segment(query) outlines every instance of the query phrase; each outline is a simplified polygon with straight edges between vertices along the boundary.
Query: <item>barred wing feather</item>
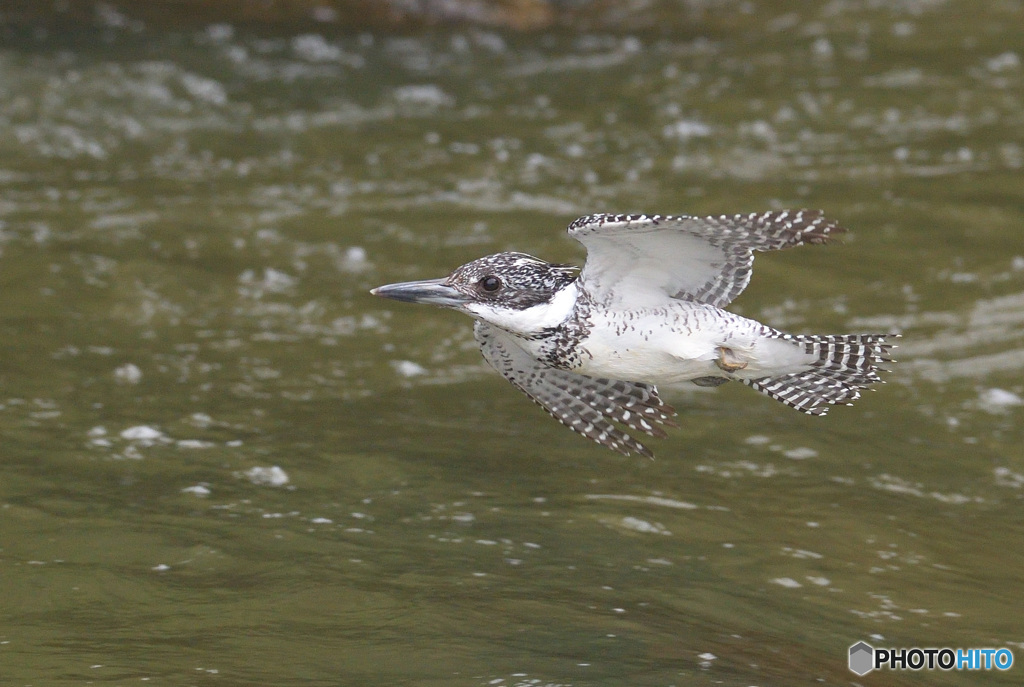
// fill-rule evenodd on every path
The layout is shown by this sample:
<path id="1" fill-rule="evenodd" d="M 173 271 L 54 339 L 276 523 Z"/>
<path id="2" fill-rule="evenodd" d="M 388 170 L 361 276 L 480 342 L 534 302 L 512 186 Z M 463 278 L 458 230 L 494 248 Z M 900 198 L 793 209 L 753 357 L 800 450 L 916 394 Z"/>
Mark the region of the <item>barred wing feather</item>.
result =
<path id="1" fill-rule="evenodd" d="M 633 308 L 646 304 L 656 305 L 666 298 L 691 299 L 722 308 L 738 296 L 749 283 L 754 251 L 776 250 L 808 243 L 821 244 L 845 230 L 813 209 L 702 217 L 684 216 L 596 214 L 582 217 L 569 224 L 568 233 L 586 247 L 588 256 L 579 281 L 596 302 L 609 306 L 626 303 Z"/>
<path id="2" fill-rule="evenodd" d="M 626 455 L 633 452 L 653 458 L 653 453 L 643 444 L 612 423 L 617 422 L 631 429 L 659 438 L 666 436 L 662 426 L 674 426 L 675 410 L 661 400 L 655 387 L 649 384 L 592 378 L 547 366 L 534 358 L 516 342 L 514 337 L 497 327 L 477 320 L 473 330 L 486 361 L 509 381 L 565 426 L 595 442 Z"/>

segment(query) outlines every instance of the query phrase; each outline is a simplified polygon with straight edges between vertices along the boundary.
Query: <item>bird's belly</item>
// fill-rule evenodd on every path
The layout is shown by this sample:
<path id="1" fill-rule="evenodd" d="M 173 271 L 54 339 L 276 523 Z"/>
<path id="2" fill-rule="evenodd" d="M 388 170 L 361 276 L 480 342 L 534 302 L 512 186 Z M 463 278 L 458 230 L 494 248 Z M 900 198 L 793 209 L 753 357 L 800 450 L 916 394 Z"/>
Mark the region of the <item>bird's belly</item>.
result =
<path id="1" fill-rule="evenodd" d="M 722 371 L 715 363 L 719 356 L 717 349 L 721 337 L 714 332 L 695 330 L 689 331 L 670 326 L 662 320 L 647 324 L 643 322 L 595 327 L 581 343 L 580 367 L 574 371 L 590 376 L 655 383 L 674 383 L 710 375 L 721 375 Z"/>

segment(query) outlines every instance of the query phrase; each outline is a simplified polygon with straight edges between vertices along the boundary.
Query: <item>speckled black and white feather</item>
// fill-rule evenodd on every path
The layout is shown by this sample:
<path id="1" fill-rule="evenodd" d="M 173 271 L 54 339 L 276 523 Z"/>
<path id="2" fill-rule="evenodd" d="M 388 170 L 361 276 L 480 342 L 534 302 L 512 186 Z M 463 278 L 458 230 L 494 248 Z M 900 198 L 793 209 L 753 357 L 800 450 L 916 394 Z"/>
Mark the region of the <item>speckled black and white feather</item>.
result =
<path id="1" fill-rule="evenodd" d="M 579 270 L 576 266 L 550 263 L 524 253 L 514 252 L 505 252 L 486 256 L 465 264 L 455 270 L 449 277 L 449 284 L 482 302 L 515 309 L 524 309 L 547 302 L 558 291 L 576 280 Z M 480 287 L 481 279 L 491 275 L 500 276 L 504 287 L 490 293 Z"/>
<path id="2" fill-rule="evenodd" d="M 598 214 L 581 217 L 569 224 L 568 233 L 587 247 L 588 258 L 580 278 L 583 286 L 597 302 L 607 305 L 643 295 L 644 290 L 723 307 L 737 297 L 749 283 L 754 251 L 778 250 L 807 243 L 821 244 L 845 230 L 814 209 L 700 217 L 691 216 Z"/>
<path id="3" fill-rule="evenodd" d="M 882 381 L 878 374 L 880 363 L 892 362 L 889 354 L 893 344 L 887 343 L 885 335 L 833 335 L 815 336 L 780 334 L 776 337 L 802 345 L 807 353 L 818 357 L 809 369 L 776 377 L 742 380 L 745 384 L 787 405 L 810 415 L 825 415 L 833 404 L 842 403 L 850 404 L 859 397 L 861 389 Z"/>
<path id="4" fill-rule="evenodd" d="M 626 455 L 633 452 L 653 458 L 653 453 L 643 444 L 616 426 L 613 421 L 655 437 L 667 436 L 661 426 L 675 426 L 675 410 L 661 400 L 655 387 L 649 384 L 592 378 L 547 366 L 528 353 L 510 333 L 478 320 L 474 327 L 474 334 L 486 361 L 509 381 L 564 425 L 590 440 Z"/>

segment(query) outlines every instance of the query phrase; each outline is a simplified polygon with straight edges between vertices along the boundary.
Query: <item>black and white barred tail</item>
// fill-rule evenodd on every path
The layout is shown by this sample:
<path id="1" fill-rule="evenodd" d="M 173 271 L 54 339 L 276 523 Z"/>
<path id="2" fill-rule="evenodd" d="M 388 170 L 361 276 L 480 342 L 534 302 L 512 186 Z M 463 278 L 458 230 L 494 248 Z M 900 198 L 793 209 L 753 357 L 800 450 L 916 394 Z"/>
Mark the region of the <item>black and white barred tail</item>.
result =
<path id="1" fill-rule="evenodd" d="M 825 415 L 833 404 L 842 403 L 849 405 L 860 396 L 860 390 L 881 381 L 879 363 L 894 362 L 888 357 L 893 344 L 886 343 L 886 338 L 898 338 L 898 335 L 792 335 L 780 333 L 778 337 L 802 345 L 807 353 L 819 357 L 809 369 L 776 377 L 768 377 L 742 381 L 749 386 L 784 404 L 811 415 Z"/>

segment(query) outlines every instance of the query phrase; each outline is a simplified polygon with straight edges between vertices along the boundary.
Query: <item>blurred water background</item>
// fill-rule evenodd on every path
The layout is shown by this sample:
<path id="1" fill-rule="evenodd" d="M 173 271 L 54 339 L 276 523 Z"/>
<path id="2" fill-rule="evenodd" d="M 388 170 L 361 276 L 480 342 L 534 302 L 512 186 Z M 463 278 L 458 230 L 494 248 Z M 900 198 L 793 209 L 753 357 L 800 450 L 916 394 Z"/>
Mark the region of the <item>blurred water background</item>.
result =
<path id="1" fill-rule="evenodd" d="M 1024 6 L 1019 2 L 662 2 L 660 19 L 641 23 L 607 8 L 588 25 L 440 21 L 425 27 L 353 27 L 325 9 L 300 28 L 180 16 L 164 25 L 100 3 L 83 23 L 10 23 L 0 34 L 0 578 L 0 677 L 9 685 L 785 685 L 857 683 L 846 665 L 847 647 L 861 639 L 878 646 L 1010 647 L 1024 661 L 1020 595 L 1024 584 L 1024 175 Z M 366 290 L 384 282 L 434 277 L 485 253 L 513 249 L 579 265 L 583 251 L 562 232 L 571 218 L 595 211 L 733 214 L 777 207 L 821 207 L 852 231 L 843 245 L 764 255 L 735 310 L 796 333 L 899 331 L 904 335 L 888 385 L 824 419 L 805 417 L 744 388 L 670 391 L 682 428 L 653 446 L 659 458 L 621 457 L 574 436 L 483 366 L 464 316 L 373 299 Z M 894 673 L 864 678 L 864 684 L 1020 684 L 1020 666 L 1005 673 Z"/>

